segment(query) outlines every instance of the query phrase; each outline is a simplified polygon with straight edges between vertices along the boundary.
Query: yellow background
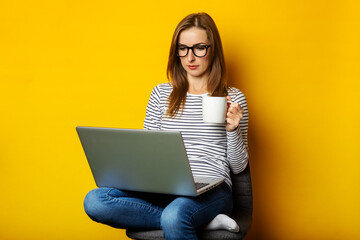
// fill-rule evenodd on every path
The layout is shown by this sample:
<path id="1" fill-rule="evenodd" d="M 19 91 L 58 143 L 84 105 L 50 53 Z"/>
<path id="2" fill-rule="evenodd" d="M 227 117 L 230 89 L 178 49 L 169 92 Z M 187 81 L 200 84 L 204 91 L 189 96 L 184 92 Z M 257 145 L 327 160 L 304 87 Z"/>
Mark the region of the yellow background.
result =
<path id="1" fill-rule="evenodd" d="M 2 1 L 0 8 L 0 239 L 126 239 L 123 231 L 92 222 L 83 211 L 82 202 L 85 195 L 95 185 L 75 130 L 76 125 L 131 128 L 141 128 L 150 91 L 156 84 L 168 81 L 165 74 L 171 37 L 178 22 L 189 13 L 203 11 L 208 12 L 216 22 L 222 37 L 231 84 L 241 89 L 247 96 L 250 114 L 250 129 L 249 134 L 254 200 L 254 222 L 247 239 L 360 239 L 360 173 L 360 109 L 359 105 L 360 77 L 360 5 L 358 1 L 330 0 L 315 0 L 181 1 L 69 1 Z"/>

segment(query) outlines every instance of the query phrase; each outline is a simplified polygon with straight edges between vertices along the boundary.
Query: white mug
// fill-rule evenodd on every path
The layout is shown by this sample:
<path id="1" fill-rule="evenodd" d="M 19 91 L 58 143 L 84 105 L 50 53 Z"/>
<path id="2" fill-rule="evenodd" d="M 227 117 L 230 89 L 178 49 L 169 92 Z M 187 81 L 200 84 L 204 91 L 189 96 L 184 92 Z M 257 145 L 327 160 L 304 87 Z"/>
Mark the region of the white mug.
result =
<path id="1" fill-rule="evenodd" d="M 227 104 L 227 98 L 225 97 L 205 96 L 203 96 L 202 103 L 203 121 L 207 123 L 224 123 L 226 118 Z"/>

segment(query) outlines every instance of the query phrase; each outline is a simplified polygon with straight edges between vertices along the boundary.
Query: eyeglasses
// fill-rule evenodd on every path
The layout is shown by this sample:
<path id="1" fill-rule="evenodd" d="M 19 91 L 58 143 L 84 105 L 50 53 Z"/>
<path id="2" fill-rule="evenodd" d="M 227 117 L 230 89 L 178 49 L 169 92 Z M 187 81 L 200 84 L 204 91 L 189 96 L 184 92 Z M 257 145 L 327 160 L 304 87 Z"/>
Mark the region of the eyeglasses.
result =
<path id="1" fill-rule="evenodd" d="M 185 45 L 182 44 L 178 46 L 177 51 L 177 56 L 180 57 L 184 57 L 188 55 L 189 49 L 191 49 L 193 53 L 196 57 L 205 57 L 207 54 L 208 48 L 212 45 L 197 44 L 191 47 L 189 47 Z"/>

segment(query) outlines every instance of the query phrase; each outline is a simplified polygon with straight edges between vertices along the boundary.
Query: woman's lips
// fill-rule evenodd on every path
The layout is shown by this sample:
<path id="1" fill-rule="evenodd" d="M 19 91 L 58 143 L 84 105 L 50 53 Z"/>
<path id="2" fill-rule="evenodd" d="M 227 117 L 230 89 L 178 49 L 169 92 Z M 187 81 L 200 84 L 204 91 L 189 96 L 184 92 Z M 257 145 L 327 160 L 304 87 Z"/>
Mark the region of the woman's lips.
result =
<path id="1" fill-rule="evenodd" d="M 194 70 L 198 68 L 198 65 L 188 65 L 189 69 Z"/>

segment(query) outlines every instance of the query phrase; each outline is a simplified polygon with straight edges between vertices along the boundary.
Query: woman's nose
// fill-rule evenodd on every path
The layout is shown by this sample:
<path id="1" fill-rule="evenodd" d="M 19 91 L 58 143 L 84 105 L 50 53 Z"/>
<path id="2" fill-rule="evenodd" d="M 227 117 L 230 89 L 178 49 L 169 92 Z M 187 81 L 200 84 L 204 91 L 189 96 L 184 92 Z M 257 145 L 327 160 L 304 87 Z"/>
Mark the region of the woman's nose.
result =
<path id="1" fill-rule="evenodd" d="M 195 60 L 195 56 L 192 50 L 193 49 L 189 49 L 189 51 L 187 57 L 188 61 L 191 62 Z"/>

